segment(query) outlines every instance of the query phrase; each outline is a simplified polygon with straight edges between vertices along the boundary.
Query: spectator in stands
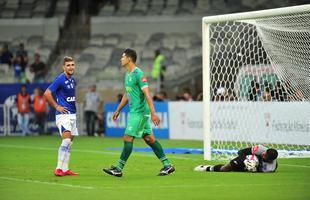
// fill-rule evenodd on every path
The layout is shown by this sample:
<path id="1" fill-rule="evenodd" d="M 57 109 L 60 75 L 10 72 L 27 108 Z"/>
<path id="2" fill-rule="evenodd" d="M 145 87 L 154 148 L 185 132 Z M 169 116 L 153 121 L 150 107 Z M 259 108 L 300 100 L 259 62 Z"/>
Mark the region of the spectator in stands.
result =
<path id="1" fill-rule="evenodd" d="M 269 87 L 265 87 L 264 92 L 262 97 L 263 101 L 271 101 L 272 99 Z"/>
<path id="2" fill-rule="evenodd" d="M 291 84 L 290 80 L 285 81 L 282 85 L 283 87 L 283 92 L 284 90 L 287 96 L 287 100 L 291 101 L 292 99 L 293 101 L 292 96 L 294 95 L 295 91 L 293 88 L 292 84 Z"/>
<path id="3" fill-rule="evenodd" d="M 168 101 L 167 93 L 164 91 L 162 91 L 154 95 L 153 100 L 159 102 L 164 102 Z"/>
<path id="4" fill-rule="evenodd" d="M 193 101 L 193 100 L 192 96 L 190 92 L 184 92 L 183 96 L 185 101 Z"/>
<path id="5" fill-rule="evenodd" d="M 234 101 L 236 96 L 234 91 L 230 88 L 228 89 L 227 90 L 227 91 L 225 95 L 225 101 Z"/>
<path id="6" fill-rule="evenodd" d="M 203 93 L 201 92 L 199 92 L 196 98 L 196 101 L 203 101 Z"/>
<path id="7" fill-rule="evenodd" d="M 305 97 L 302 91 L 303 90 L 298 89 L 293 96 L 292 100 L 295 101 L 306 101 Z"/>
<path id="8" fill-rule="evenodd" d="M 120 92 L 117 96 L 117 102 L 120 103 L 122 99 L 123 96 Z"/>
<path id="9" fill-rule="evenodd" d="M 251 81 L 251 86 L 248 92 L 248 96 L 249 94 L 248 99 L 250 101 L 257 101 L 261 100 L 262 94 L 260 87 L 260 84 L 258 83 L 254 80 Z"/>
<path id="10" fill-rule="evenodd" d="M 95 131 L 95 127 L 96 121 L 102 116 L 97 114 L 99 114 L 99 112 L 97 111 L 101 110 L 100 107 L 102 103 L 101 95 L 96 91 L 96 85 L 92 85 L 90 88 L 90 91 L 86 93 L 84 100 L 84 109 L 85 113 L 86 127 L 88 136 L 94 136 Z"/>
<path id="11" fill-rule="evenodd" d="M 19 48 L 16 53 L 16 58 L 21 57 L 21 61 L 22 71 L 25 72 L 25 68 L 27 67 L 28 61 L 28 54 L 26 50 L 24 49 L 24 45 L 25 44 L 21 43 L 19 44 Z"/>
<path id="12" fill-rule="evenodd" d="M 39 53 L 35 53 L 34 58 L 34 62 L 32 65 L 31 63 L 30 70 L 33 74 L 34 72 L 34 77 L 33 82 L 36 83 L 44 83 L 45 79 L 45 76 L 47 72 L 47 69 L 45 63 L 43 63 L 40 59 L 40 55 Z"/>
<path id="13" fill-rule="evenodd" d="M 153 101 L 159 102 L 163 102 L 164 100 L 164 98 L 161 92 L 157 93 L 153 96 Z"/>
<path id="14" fill-rule="evenodd" d="M 166 91 L 161 91 L 163 101 L 169 101 L 168 96 Z"/>
<path id="15" fill-rule="evenodd" d="M 277 81 L 275 87 L 275 89 L 271 91 L 271 95 L 274 100 L 279 101 L 288 101 L 288 95 L 284 86 L 284 84 L 283 84 L 279 81 Z"/>
<path id="16" fill-rule="evenodd" d="M 220 87 L 216 90 L 215 94 L 214 101 L 225 101 L 225 97 L 227 92 L 226 93 L 226 88 L 222 87 Z"/>
<path id="17" fill-rule="evenodd" d="M 42 88 L 39 87 L 35 89 L 34 93 L 35 97 L 34 95 L 33 105 L 35 114 L 35 121 L 38 126 L 38 132 L 39 134 L 43 134 L 46 133 L 45 124 L 46 120 L 46 116 L 47 102 L 46 98 L 44 97 Z"/>
<path id="18" fill-rule="evenodd" d="M 119 1 L 121 0 L 103 0 L 104 7 L 105 6 L 108 4 L 115 6 L 114 7 L 114 12 L 117 12 L 119 10 L 120 2 Z"/>
<path id="19" fill-rule="evenodd" d="M 176 101 L 184 101 L 184 98 L 182 94 L 180 94 L 176 96 Z"/>
<path id="20" fill-rule="evenodd" d="M 13 54 L 9 51 L 8 46 L 8 44 L 4 44 L 2 48 L 2 50 L 0 56 L 0 63 L 4 64 L 8 64 L 10 67 L 13 62 Z"/>
<path id="21" fill-rule="evenodd" d="M 22 131 L 22 135 L 25 136 L 31 133 L 28 127 L 29 123 L 30 106 L 31 102 L 30 96 L 27 92 L 27 87 L 26 85 L 22 85 L 21 90 L 21 92 L 17 94 L 16 100 L 18 111 L 18 124 Z"/>
<path id="22" fill-rule="evenodd" d="M 14 71 L 14 78 L 16 83 L 18 83 L 22 82 L 22 80 L 24 72 L 22 70 L 22 58 L 21 56 L 17 56 L 13 65 Z"/>
<path id="23" fill-rule="evenodd" d="M 155 54 L 154 59 L 152 72 L 152 76 L 153 80 L 157 81 L 157 92 L 160 92 L 160 90 L 163 86 L 164 76 L 164 74 L 166 70 L 165 58 L 164 55 L 163 56 L 158 48 L 154 53 Z"/>
<path id="24" fill-rule="evenodd" d="M 187 87 L 185 90 L 184 88 L 183 97 L 184 101 L 193 101 L 193 98 L 191 92 Z"/>

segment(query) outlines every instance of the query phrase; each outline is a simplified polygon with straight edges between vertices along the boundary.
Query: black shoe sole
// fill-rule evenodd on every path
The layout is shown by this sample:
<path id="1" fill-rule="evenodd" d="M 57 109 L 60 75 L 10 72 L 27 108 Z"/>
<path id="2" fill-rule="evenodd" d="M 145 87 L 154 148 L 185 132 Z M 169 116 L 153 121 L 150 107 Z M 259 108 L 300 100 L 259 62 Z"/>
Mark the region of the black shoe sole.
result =
<path id="1" fill-rule="evenodd" d="M 106 169 L 103 169 L 104 172 L 112 176 L 118 177 L 122 177 L 122 174 L 113 174 L 110 170 Z"/>
<path id="2" fill-rule="evenodd" d="M 165 176 L 173 173 L 174 171 L 175 173 L 175 168 L 172 168 L 167 174 L 163 174 L 159 173 L 158 176 Z"/>

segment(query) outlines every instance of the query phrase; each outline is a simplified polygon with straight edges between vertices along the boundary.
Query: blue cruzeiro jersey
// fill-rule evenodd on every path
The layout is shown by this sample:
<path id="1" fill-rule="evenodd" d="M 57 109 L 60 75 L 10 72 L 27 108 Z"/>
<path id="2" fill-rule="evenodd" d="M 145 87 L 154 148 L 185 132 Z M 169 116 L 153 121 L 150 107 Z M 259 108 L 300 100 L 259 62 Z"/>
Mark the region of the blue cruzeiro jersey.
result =
<path id="1" fill-rule="evenodd" d="M 59 105 L 66 108 L 70 112 L 67 114 L 75 114 L 76 112 L 76 107 L 75 102 L 76 104 L 75 95 L 76 82 L 73 77 L 69 78 L 68 79 L 64 73 L 62 73 L 56 78 L 52 84 L 48 87 L 51 92 L 56 95 L 57 101 Z M 56 115 L 61 114 L 63 114 L 56 110 Z"/>

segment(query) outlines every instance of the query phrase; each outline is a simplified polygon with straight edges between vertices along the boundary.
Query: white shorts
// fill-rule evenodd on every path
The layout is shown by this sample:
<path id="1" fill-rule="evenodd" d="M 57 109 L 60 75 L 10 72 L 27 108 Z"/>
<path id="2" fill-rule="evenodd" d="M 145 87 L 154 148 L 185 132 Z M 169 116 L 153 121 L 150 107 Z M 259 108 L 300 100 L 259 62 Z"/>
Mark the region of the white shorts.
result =
<path id="1" fill-rule="evenodd" d="M 78 135 L 78 131 L 76 121 L 76 114 L 58 114 L 60 115 L 56 115 L 56 124 L 59 130 L 60 135 L 62 135 L 62 133 L 66 131 L 70 131 L 71 133 L 71 135 L 76 136 Z"/>

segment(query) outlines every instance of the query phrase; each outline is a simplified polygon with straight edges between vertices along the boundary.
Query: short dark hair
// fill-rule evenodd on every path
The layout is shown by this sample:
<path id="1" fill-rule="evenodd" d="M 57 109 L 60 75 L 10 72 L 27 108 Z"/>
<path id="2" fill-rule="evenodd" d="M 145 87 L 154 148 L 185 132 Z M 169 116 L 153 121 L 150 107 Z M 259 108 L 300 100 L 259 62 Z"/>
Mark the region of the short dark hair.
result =
<path id="1" fill-rule="evenodd" d="M 158 50 L 155 50 L 155 56 L 156 56 L 160 55 L 161 51 L 160 53 L 160 49 L 156 49 Z"/>
<path id="2" fill-rule="evenodd" d="M 135 50 L 131 49 L 125 49 L 123 53 L 125 53 L 126 56 L 131 58 L 134 63 L 136 62 L 137 58 L 137 54 Z"/>
<path id="3" fill-rule="evenodd" d="M 272 148 L 271 148 L 267 150 L 266 153 L 266 160 L 271 161 L 275 160 L 278 156 L 278 154 L 277 150 L 276 150 Z"/>

